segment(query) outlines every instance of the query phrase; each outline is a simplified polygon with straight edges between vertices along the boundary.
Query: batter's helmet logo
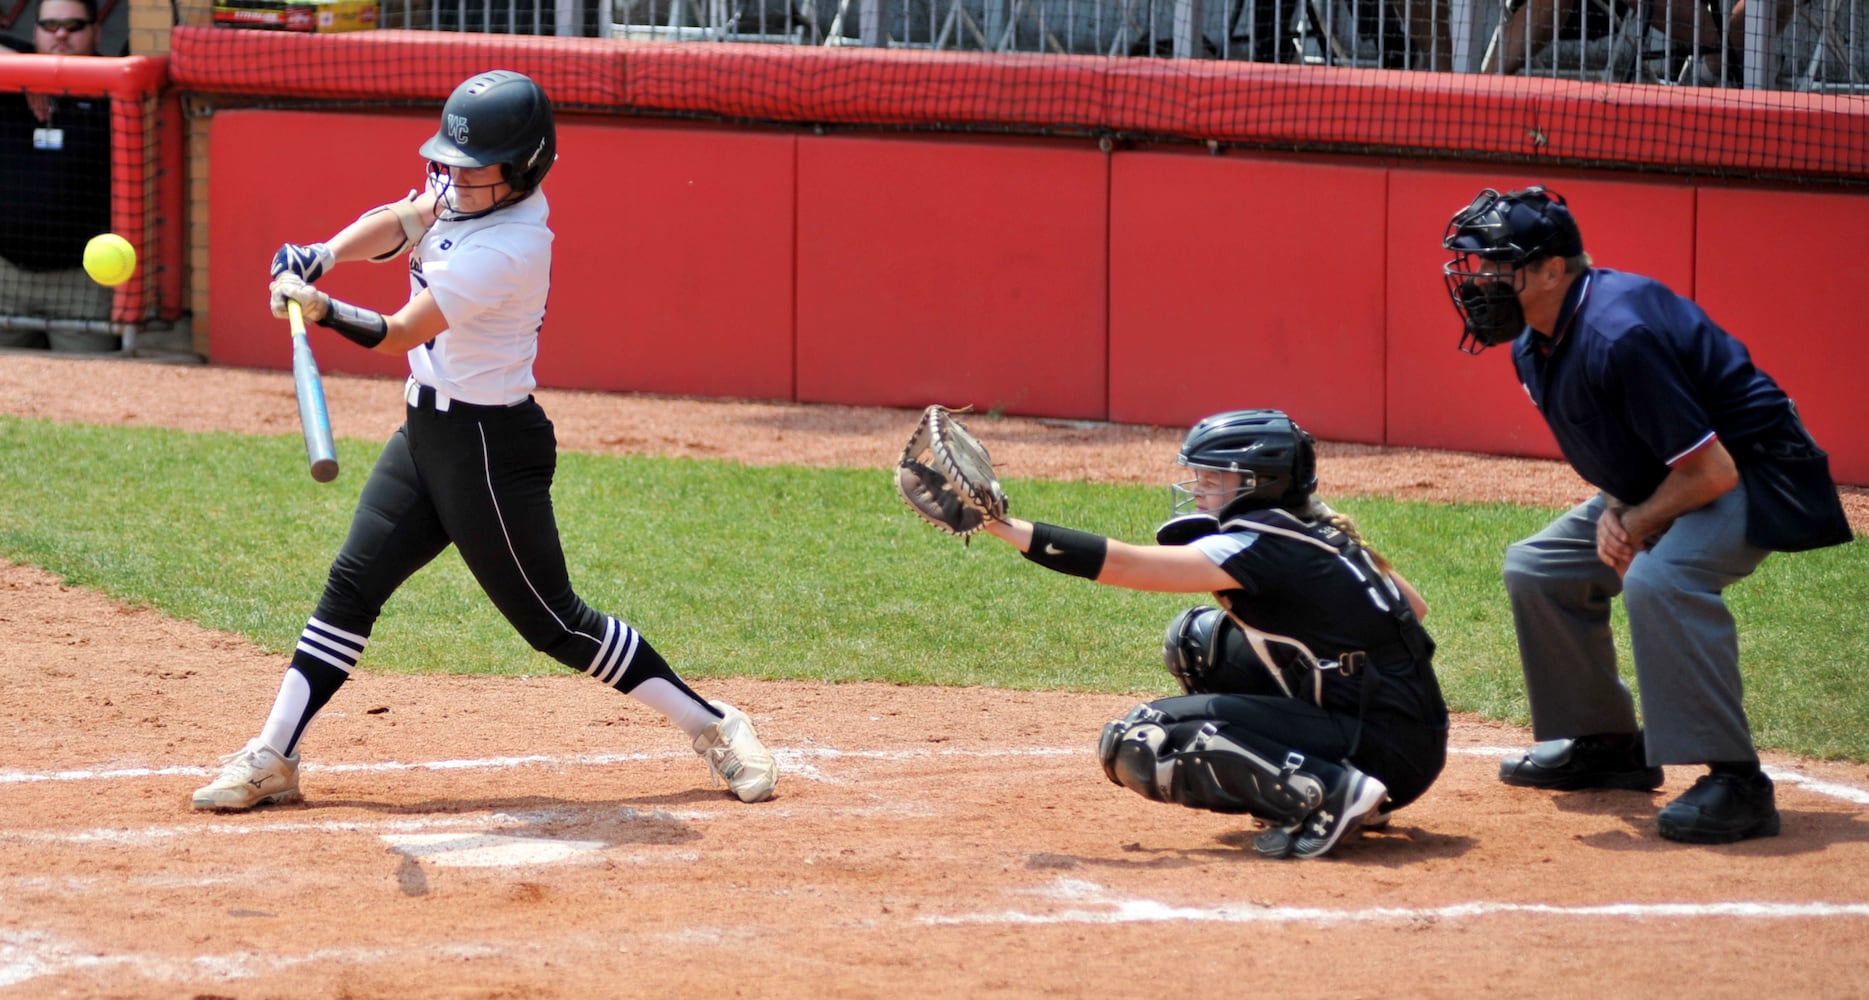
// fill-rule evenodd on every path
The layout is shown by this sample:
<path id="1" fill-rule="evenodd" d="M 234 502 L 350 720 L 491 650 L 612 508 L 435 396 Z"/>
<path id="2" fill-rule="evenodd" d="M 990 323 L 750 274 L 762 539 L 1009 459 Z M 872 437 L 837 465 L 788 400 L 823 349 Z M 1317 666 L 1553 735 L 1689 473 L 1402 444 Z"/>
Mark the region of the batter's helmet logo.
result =
<path id="1" fill-rule="evenodd" d="M 469 123 L 466 115 L 446 114 L 444 123 L 450 140 L 458 147 L 466 147 L 469 142 Z"/>

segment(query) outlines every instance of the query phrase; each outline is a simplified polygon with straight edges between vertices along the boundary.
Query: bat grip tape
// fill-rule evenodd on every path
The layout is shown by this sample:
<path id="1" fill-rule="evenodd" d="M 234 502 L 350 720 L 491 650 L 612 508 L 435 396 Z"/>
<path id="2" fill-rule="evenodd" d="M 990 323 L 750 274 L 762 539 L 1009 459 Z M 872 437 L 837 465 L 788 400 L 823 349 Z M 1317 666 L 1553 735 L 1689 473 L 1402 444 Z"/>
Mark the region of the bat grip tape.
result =
<path id="1" fill-rule="evenodd" d="M 1107 555 L 1108 539 L 1103 536 L 1041 522 L 1033 522 L 1031 544 L 1024 554 L 1027 560 L 1061 573 L 1095 580 L 1101 572 Z"/>

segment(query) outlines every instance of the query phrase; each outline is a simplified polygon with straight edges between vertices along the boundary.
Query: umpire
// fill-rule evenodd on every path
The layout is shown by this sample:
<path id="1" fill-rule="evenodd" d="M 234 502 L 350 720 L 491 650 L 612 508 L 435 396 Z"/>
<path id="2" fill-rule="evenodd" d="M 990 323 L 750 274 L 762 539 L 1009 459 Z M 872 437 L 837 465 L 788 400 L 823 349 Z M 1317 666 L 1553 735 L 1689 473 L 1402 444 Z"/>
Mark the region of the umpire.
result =
<path id="1" fill-rule="evenodd" d="M 1658 789 L 1665 764 L 1705 764 L 1710 771 L 1658 813 L 1658 831 L 1663 838 L 1694 843 L 1726 843 L 1780 832 L 1772 782 L 1760 768 L 1743 705 L 1736 625 L 1723 600 L 1723 589 L 1751 574 L 1772 550 L 1792 552 L 1851 540 L 1825 455 L 1807 433 L 1786 393 L 1751 361 L 1748 350 L 1693 303 L 1650 278 L 1593 266 L 1564 198 L 1539 186 L 1502 194 L 1489 188 L 1452 218 L 1443 242 L 1455 255 L 1444 267 L 1446 286 L 1465 324 L 1460 347 L 1471 354 L 1509 341 L 1517 376 L 1573 468 L 1601 492 L 1508 549 L 1504 567 L 1537 745 L 1501 763 L 1500 780 L 1510 785 L 1554 789 Z M 1645 731 L 1618 670 L 1610 626 L 1611 599 L 1624 598 Z"/>

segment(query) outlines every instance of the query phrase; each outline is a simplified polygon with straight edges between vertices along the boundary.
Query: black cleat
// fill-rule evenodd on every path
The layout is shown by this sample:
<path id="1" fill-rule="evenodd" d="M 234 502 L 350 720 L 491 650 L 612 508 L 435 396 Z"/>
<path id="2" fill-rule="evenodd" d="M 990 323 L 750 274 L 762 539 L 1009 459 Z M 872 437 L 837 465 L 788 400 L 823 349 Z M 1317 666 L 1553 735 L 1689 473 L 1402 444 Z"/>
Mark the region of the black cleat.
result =
<path id="1" fill-rule="evenodd" d="M 1386 800 L 1388 790 L 1382 782 L 1348 765 L 1344 765 L 1344 773 L 1323 804 L 1311 813 L 1299 826 L 1291 843 L 1291 857 L 1314 858 L 1324 854 L 1337 844 L 1342 837 L 1356 830 Z"/>
<path id="2" fill-rule="evenodd" d="M 1777 836 L 1780 831 L 1780 816 L 1775 807 L 1774 784 L 1763 772 L 1753 776 L 1713 773 L 1701 777 L 1692 787 L 1661 810 L 1656 823 L 1663 839 L 1698 844 L 1724 844 L 1757 837 Z"/>
<path id="3" fill-rule="evenodd" d="M 1382 782 L 1346 765 L 1344 774 L 1320 806 L 1297 823 L 1285 827 L 1271 826 L 1256 835 L 1251 846 L 1258 855 L 1275 859 L 1291 857 L 1312 858 L 1327 852 L 1344 836 L 1358 829 L 1380 829 L 1388 826 L 1393 805 Z"/>
<path id="4" fill-rule="evenodd" d="M 1647 791 L 1660 787 L 1664 780 L 1662 767 L 1647 765 L 1642 734 L 1606 734 L 1540 742 L 1520 757 L 1501 760 L 1499 779 L 1509 785 L 1557 790 L 1616 789 Z"/>

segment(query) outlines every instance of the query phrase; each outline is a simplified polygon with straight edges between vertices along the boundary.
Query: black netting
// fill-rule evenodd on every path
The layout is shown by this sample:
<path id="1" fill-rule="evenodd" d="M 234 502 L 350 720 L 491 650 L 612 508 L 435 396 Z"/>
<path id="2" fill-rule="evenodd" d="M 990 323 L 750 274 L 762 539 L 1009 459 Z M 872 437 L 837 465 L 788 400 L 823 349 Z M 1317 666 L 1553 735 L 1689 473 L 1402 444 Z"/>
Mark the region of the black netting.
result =
<path id="1" fill-rule="evenodd" d="M 869 4 L 748 6 L 711 1 L 668 9 L 616 0 L 606 8 L 554 7 L 555 36 L 537 30 L 540 9 L 444 7 L 454 19 L 504 10 L 526 29 L 504 34 L 398 29 L 311 34 L 185 26 L 174 32 L 174 85 L 219 103 L 436 107 L 458 81 L 492 66 L 520 70 L 539 80 L 562 108 L 805 126 L 1082 134 L 1293 149 L 1851 184 L 1869 183 L 1869 90 L 1850 83 L 1856 50 L 1846 36 L 1825 70 L 1822 46 L 1781 39 L 1770 87 L 1743 88 L 1744 50 L 1719 44 L 1723 11 L 1696 12 L 1677 30 L 1634 31 L 1637 16 L 1662 26 L 1669 16 L 1603 1 L 1600 12 L 1555 21 L 1546 39 L 1523 33 L 1517 55 L 1504 52 L 1505 27 L 1477 25 L 1486 37 L 1454 47 L 1424 14 L 1446 10 L 1445 0 L 1313 0 L 1302 7 L 1109 1 L 1103 5 L 1029 3 Z M 382 20 L 446 21 L 439 6 L 418 14 L 385 5 Z M 1462 58 L 1494 72 L 1421 72 Z M 883 12 L 869 33 L 859 19 L 869 6 Z M 1200 14 L 1202 31 L 1174 19 L 1187 9 Z M 1509 54 L 1522 63 L 1517 73 L 1499 71 Z"/>
<path id="2" fill-rule="evenodd" d="M 147 265 L 161 228 L 155 211 L 154 177 L 160 135 L 177 127 L 154 113 L 155 100 L 113 97 L 80 89 L 55 92 L 9 88 L 0 94 L 0 173 L 6 206 L 0 217 L 0 346 L 43 346 L 80 351 L 113 350 L 120 346 L 125 327 L 159 315 L 174 316 L 176 304 L 160 301 L 160 269 Z M 107 232 L 123 236 L 139 253 L 139 266 L 127 281 L 110 288 L 97 283 L 83 269 L 84 250 L 91 239 Z"/>

